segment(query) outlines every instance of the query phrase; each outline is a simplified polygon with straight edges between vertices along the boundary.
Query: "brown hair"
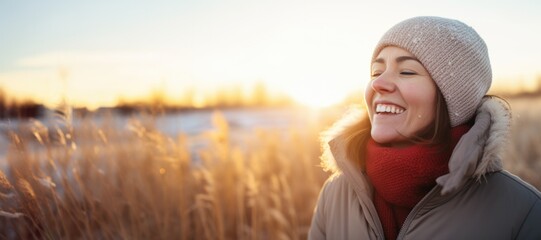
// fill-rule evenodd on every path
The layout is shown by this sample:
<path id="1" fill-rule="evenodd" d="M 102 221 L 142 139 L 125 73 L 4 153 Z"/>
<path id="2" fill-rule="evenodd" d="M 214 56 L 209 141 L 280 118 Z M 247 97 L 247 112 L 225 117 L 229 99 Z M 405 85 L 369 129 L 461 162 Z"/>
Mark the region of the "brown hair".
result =
<path id="1" fill-rule="evenodd" d="M 431 124 L 424 129 L 422 129 L 416 133 L 412 136 L 405 136 L 412 142 L 418 144 L 437 145 L 441 145 L 445 146 L 449 145 L 451 138 L 451 127 L 450 118 L 445 100 L 441 91 L 437 87 L 436 99 L 436 103 L 437 101 L 435 112 L 436 112 L 435 119 Z"/>

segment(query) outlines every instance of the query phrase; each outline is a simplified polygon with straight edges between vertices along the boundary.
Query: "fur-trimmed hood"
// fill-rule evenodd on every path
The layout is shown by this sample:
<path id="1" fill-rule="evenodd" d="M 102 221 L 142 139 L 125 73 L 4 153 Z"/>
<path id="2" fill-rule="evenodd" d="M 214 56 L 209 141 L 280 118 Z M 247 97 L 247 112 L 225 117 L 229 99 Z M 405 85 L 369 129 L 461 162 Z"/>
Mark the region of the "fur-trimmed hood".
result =
<path id="1" fill-rule="evenodd" d="M 449 161 L 449 173 L 438 178 L 437 182 L 442 188 L 442 194 L 453 192 L 462 187 L 470 178 L 482 179 L 485 174 L 491 172 L 502 170 L 502 158 L 503 150 L 508 140 L 508 136 L 511 122 L 511 113 L 507 103 L 500 99 L 495 97 L 485 97 L 476 112 L 475 122 L 471 129 L 462 137 L 456 146 Z M 343 172 L 348 175 L 357 171 L 353 169 L 344 169 L 351 168 L 355 165 L 350 164 L 346 154 L 346 148 L 342 134 L 344 130 L 356 124 L 365 117 L 366 112 L 358 108 L 355 110 L 350 110 L 329 129 L 322 134 L 321 140 L 323 144 L 322 165 L 328 170 L 335 172 Z"/>

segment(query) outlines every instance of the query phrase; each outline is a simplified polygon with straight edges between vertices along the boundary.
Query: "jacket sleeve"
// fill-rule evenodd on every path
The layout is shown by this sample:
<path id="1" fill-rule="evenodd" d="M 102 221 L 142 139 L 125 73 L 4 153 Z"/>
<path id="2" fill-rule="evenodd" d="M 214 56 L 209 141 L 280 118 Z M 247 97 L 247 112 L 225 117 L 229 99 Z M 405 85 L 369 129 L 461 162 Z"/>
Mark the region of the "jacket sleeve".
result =
<path id="1" fill-rule="evenodd" d="M 541 239 L 541 229 L 539 226 L 541 222 L 541 200 L 538 199 L 530 210 L 520 229 L 516 238 L 517 240 L 526 239 Z"/>
<path id="2" fill-rule="evenodd" d="M 311 224 L 308 235 L 308 240 L 322 240 L 326 239 L 325 225 L 326 225 L 325 207 L 326 197 L 326 190 L 329 184 L 329 180 L 327 180 L 320 192 L 314 213 L 313 215 Z"/>

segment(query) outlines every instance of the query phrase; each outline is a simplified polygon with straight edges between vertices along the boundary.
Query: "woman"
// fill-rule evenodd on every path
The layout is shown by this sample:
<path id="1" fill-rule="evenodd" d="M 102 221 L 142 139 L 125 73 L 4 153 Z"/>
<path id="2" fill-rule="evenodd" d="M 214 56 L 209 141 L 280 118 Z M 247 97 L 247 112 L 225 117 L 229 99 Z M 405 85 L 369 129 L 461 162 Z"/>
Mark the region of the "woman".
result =
<path id="1" fill-rule="evenodd" d="M 510 112 L 505 102 L 497 98 L 485 96 L 491 84 L 492 75 L 486 44 L 474 30 L 460 21 L 436 17 L 416 17 L 400 22 L 385 33 L 374 50 L 371 68 L 372 79 L 366 89 L 365 98 L 367 112 L 351 115 L 340 121 L 333 128 L 335 133 L 328 145 L 323 157 L 325 166 L 336 173 L 324 184 L 315 210 L 308 239 L 541 239 L 541 194 L 536 189 L 502 169 L 501 151 L 505 146 L 510 122 Z"/>

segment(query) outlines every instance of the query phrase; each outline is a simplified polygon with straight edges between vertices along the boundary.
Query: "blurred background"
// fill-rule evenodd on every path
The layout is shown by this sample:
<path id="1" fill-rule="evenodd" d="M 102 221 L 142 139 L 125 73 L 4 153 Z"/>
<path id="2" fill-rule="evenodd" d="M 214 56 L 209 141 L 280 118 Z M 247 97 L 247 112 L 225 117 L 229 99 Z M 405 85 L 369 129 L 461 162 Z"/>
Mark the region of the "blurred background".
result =
<path id="1" fill-rule="evenodd" d="M 350 108 L 362 108 L 363 92 L 369 78 L 369 63 L 373 48 L 383 33 L 397 22 L 414 16 L 431 15 L 458 19 L 474 27 L 488 45 L 494 77 L 490 92 L 508 100 L 514 110 L 512 135 L 506 154 L 506 168 L 541 189 L 541 149 L 541 66 L 538 59 L 541 55 L 540 2 L 531 0 L 505 1 L 353 1 L 166 1 L 154 2 L 124 1 L 77 2 L 55 1 L 0 1 L 0 171 L 0 223 L 0 238 L 60 238 L 253 239 L 305 239 L 319 189 L 328 175 L 319 168 L 319 135 Z"/>
<path id="2" fill-rule="evenodd" d="M 294 102 L 313 107 L 328 106 L 342 101 L 346 96 L 364 88 L 369 75 L 369 62 L 373 48 L 381 35 L 394 24 L 406 18 L 421 15 L 434 15 L 459 19 L 474 27 L 488 44 L 494 73 L 494 85 L 492 90 L 511 93 L 537 90 L 541 73 L 537 59 L 541 52 L 541 32 L 534 27 L 541 19 L 537 13 L 541 5 L 533 1 L 497 1 L 474 3 L 463 1 L 451 1 L 434 4 L 429 1 L 362 3 L 354 1 L 340 1 L 333 3 L 318 1 L 167 1 L 160 3 L 139 3 L 131 1 L 116 1 L 112 3 L 73 3 L 68 1 L 38 2 L 29 3 L 9 2 L 1 3 L 0 41 L 0 86 L 8 100 L 31 101 L 53 107 L 65 99 L 73 107 L 84 107 L 90 110 L 142 101 L 161 101 L 170 106 L 202 108 L 218 105 L 284 104 Z"/>

